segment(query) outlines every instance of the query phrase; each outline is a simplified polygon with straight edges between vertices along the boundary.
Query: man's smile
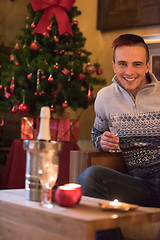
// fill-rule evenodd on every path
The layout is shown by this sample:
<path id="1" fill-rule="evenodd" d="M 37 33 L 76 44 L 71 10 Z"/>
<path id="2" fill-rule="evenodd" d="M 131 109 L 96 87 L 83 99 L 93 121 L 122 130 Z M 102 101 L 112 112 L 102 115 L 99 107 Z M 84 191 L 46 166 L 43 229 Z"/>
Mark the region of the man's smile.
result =
<path id="1" fill-rule="evenodd" d="M 137 77 L 133 78 L 130 78 L 124 77 L 125 80 L 131 82 L 135 80 L 136 78 Z"/>

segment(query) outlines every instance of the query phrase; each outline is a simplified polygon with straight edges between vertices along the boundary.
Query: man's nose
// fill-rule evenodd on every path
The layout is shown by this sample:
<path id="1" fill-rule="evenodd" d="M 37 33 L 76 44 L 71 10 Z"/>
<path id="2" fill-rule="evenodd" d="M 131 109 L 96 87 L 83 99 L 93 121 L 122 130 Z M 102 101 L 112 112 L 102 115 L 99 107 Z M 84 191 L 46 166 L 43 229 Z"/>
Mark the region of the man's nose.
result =
<path id="1" fill-rule="evenodd" d="M 132 75 L 134 72 L 134 67 L 132 65 L 128 65 L 126 69 L 126 73 L 129 75 Z"/>

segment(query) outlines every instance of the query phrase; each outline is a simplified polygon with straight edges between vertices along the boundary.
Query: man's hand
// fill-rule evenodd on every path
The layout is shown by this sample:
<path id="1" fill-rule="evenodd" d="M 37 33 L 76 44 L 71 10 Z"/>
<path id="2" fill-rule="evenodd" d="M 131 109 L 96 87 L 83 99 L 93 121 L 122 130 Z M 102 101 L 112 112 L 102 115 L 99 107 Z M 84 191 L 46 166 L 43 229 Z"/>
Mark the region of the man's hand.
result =
<path id="1" fill-rule="evenodd" d="M 115 135 L 108 131 L 104 132 L 101 138 L 100 143 L 101 147 L 103 150 L 104 151 L 108 151 L 114 149 L 116 147 L 118 147 L 119 142 L 119 138 L 115 136 Z"/>

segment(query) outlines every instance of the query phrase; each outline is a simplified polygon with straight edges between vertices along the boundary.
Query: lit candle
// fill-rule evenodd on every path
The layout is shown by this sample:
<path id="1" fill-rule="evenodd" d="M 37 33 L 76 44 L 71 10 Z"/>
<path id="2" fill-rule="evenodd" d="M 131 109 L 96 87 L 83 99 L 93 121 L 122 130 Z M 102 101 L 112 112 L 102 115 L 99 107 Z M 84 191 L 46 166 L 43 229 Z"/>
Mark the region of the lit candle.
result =
<path id="1" fill-rule="evenodd" d="M 80 201 L 82 193 L 81 188 L 81 186 L 77 184 L 65 184 L 67 185 L 59 186 L 57 189 L 55 195 L 55 199 L 57 203 L 61 206 L 66 207 L 71 207 L 78 203 Z"/>
<path id="2" fill-rule="evenodd" d="M 109 202 L 109 205 L 117 207 L 121 206 L 122 202 L 121 204 L 116 198 L 114 201 Z"/>
<path id="3" fill-rule="evenodd" d="M 82 195 L 82 188 L 80 184 L 72 183 L 67 183 L 69 184 L 65 184 L 65 186 L 69 186 L 75 189 L 76 189 L 77 193 L 76 192 L 77 196 L 77 203 L 79 203 L 81 199 Z"/>

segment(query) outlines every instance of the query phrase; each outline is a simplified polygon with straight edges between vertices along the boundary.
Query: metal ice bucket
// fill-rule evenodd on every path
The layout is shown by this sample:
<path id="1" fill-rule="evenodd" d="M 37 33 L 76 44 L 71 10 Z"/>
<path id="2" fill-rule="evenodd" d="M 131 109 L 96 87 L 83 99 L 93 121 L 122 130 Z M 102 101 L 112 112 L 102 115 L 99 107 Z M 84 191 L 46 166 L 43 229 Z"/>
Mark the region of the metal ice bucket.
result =
<path id="1" fill-rule="evenodd" d="M 45 157 L 46 153 L 47 157 L 51 157 L 53 161 L 59 165 L 59 155 L 61 151 L 63 146 L 63 142 L 52 141 L 48 142 L 46 141 L 28 140 L 24 140 L 23 143 L 23 147 L 25 151 L 26 149 L 26 165 L 25 184 L 25 196 L 26 200 L 35 201 L 41 201 L 42 197 L 41 184 L 39 180 L 38 173 L 38 162 L 40 158 Z"/>

